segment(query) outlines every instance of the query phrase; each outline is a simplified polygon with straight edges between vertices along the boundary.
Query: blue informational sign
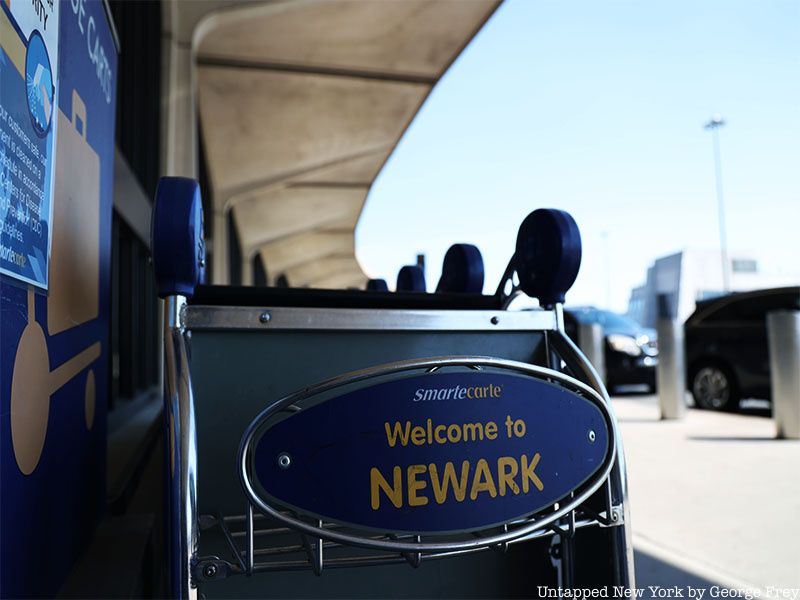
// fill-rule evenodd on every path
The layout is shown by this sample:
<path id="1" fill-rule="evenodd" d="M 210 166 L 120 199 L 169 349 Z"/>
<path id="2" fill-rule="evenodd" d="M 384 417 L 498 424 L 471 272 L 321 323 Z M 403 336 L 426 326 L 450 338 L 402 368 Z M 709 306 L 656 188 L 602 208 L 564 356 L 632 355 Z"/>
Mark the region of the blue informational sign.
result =
<path id="1" fill-rule="evenodd" d="M 106 411 L 109 386 L 109 299 L 116 101 L 117 49 L 104 2 L 85 0 L 0 0 L 0 222 L 3 228 L 0 243 L 0 485 L 0 597 L 54 597 L 87 544 L 106 505 Z"/>
<path id="2" fill-rule="evenodd" d="M 0 87 L 0 272 L 41 288 L 48 288 L 48 265 L 50 250 L 57 123 L 53 117 L 57 102 L 57 72 L 59 45 L 59 23 L 60 3 L 51 1 L 15 2 L 12 7 L 10 0 L 0 2 Z"/>
<path id="3" fill-rule="evenodd" d="M 342 394 L 302 410 L 267 428 L 256 444 L 252 463 L 257 481 L 270 504 L 278 504 L 307 515 L 384 532 L 430 534 L 477 530 L 528 516 L 569 496 L 606 466 L 611 454 L 609 425 L 600 408 L 589 399 L 552 383 L 530 377 L 494 372 L 455 372 L 426 374 L 388 381 Z"/>

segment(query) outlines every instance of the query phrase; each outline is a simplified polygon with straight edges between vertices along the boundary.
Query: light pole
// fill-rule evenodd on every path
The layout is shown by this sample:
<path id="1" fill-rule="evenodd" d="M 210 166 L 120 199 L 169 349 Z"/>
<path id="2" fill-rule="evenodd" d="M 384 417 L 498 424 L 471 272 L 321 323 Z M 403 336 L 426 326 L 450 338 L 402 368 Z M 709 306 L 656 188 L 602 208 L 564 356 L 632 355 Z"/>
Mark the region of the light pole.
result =
<path id="1" fill-rule="evenodd" d="M 716 190 L 718 205 L 718 212 L 721 258 L 722 262 L 722 269 L 723 291 L 728 292 L 730 288 L 729 275 L 729 264 L 727 246 L 727 238 L 725 216 L 720 154 L 719 133 L 719 128 L 726 124 L 720 114 L 716 114 L 705 124 L 704 128 L 711 131 L 713 143 L 715 167 Z"/>
<path id="2" fill-rule="evenodd" d="M 600 234 L 603 242 L 603 250 L 605 266 L 604 272 L 605 284 L 605 307 L 610 310 L 611 306 L 610 260 L 609 243 L 609 236 L 608 231 L 603 230 Z"/>

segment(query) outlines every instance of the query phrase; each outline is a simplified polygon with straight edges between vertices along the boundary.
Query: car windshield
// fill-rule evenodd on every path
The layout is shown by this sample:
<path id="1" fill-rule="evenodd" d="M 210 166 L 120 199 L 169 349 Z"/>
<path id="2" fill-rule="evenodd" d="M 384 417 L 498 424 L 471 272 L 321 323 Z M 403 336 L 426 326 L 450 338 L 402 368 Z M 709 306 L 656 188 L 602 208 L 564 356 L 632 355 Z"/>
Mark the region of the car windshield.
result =
<path id="1" fill-rule="evenodd" d="M 593 309 L 575 310 L 573 313 L 576 319 L 582 323 L 598 323 L 606 330 L 640 330 L 642 326 L 632 319 L 628 317 L 610 311 Z"/>

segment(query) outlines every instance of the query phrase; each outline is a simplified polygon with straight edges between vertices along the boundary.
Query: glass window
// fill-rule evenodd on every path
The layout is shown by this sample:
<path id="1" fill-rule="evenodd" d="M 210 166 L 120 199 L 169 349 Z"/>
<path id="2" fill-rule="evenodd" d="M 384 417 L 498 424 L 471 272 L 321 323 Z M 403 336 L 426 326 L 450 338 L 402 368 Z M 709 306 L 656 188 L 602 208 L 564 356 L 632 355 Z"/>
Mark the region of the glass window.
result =
<path id="1" fill-rule="evenodd" d="M 800 294 L 789 292 L 777 292 L 757 296 L 731 300 L 707 316 L 704 320 L 711 322 L 729 322 L 736 321 L 754 323 L 764 323 L 768 312 L 776 310 L 797 309 Z"/>
<path id="2" fill-rule="evenodd" d="M 732 259 L 732 268 L 733 272 L 744 272 L 753 273 L 757 272 L 757 261 L 750 259 Z"/>
<path id="3" fill-rule="evenodd" d="M 718 290 L 701 290 L 697 292 L 695 300 L 698 301 L 713 299 L 725 295 L 725 292 Z"/>
<path id="4" fill-rule="evenodd" d="M 112 351 L 112 376 L 109 409 L 113 409 L 120 400 L 132 400 L 142 393 L 152 391 L 159 382 L 158 304 L 148 248 L 115 212 L 112 223 L 112 247 L 111 326 L 110 339 Z"/>
<path id="5" fill-rule="evenodd" d="M 568 312 L 575 318 L 577 322 L 585 324 L 600 324 L 604 330 L 621 331 L 629 331 L 633 332 L 638 330 L 642 327 L 637 322 L 630 317 L 609 311 L 590 308 L 573 309 Z"/>

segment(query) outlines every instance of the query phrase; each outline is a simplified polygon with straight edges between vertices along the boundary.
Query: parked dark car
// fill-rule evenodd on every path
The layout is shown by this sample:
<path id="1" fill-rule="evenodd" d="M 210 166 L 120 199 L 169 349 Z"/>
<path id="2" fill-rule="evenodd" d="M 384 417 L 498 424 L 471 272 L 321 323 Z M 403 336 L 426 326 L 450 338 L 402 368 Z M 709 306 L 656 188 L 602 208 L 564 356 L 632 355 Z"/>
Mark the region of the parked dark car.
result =
<path id="1" fill-rule="evenodd" d="M 656 386 L 655 371 L 658 360 L 658 352 L 657 339 L 655 330 L 644 327 L 630 318 L 613 312 L 592 307 L 565 308 L 565 331 L 579 346 L 578 323 L 596 323 L 602 326 L 605 338 L 606 385 L 608 389 L 626 385 L 646 385 L 650 391 L 654 391 Z"/>
<path id="2" fill-rule="evenodd" d="M 771 399 L 770 373 L 766 321 L 767 312 L 776 310 L 800 308 L 800 286 L 731 294 L 697 303 L 696 309 L 684 324 L 687 373 L 687 388 L 692 392 L 697 407 L 717 410 L 737 410 L 741 398 Z"/>

